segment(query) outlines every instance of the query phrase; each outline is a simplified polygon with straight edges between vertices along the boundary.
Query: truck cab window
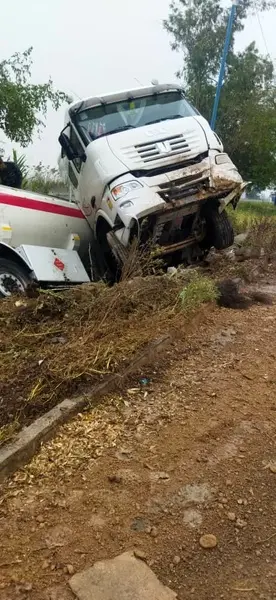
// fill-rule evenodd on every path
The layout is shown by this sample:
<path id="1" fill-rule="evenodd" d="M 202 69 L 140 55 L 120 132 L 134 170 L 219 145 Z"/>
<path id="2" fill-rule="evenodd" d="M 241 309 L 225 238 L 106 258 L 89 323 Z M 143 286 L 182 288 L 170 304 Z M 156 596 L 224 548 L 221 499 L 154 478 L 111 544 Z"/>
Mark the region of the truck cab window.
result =
<path id="1" fill-rule="evenodd" d="M 182 91 L 170 91 L 127 100 L 101 105 L 103 104 L 93 106 L 77 113 L 75 117 L 75 122 L 78 132 L 85 142 L 86 145 L 90 142 L 101 137 L 129 129 L 133 129 L 168 120 L 171 120 L 194 116 L 198 114 L 185 97 Z"/>

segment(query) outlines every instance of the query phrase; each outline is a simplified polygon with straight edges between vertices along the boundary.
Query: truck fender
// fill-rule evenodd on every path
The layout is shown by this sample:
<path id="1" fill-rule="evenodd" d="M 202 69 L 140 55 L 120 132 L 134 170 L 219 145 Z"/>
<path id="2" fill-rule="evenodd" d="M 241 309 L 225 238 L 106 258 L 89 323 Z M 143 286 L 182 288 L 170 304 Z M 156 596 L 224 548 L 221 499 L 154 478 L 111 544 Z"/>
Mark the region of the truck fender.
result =
<path id="1" fill-rule="evenodd" d="M 121 220 L 118 215 L 118 222 L 121 222 L 121 228 L 119 232 L 117 229 L 116 236 L 121 242 L 125 246 L 127 246 L 129 242 L 131 230 L 133 230 L 133 232 L 136 227 L 137 236 L 139 236 L 139 228 L 138 221 L 134 217 L 130 217 L 127 225 Z M 103 228 L 107 224 L 107 231 L 111 230 L 110 231 L 114 230 L 114 224 L 108 217 L 105 212 L 100 209 L 97 214 L 96 218 L 95 229 L 95 238 L 98 239 L 99 227 Z"/>
<path id="2" fill-rule="evenodd" d="M 0 242 L 0 258 L 4 258 L 9 260 L 15 263 L 22 268 L 26 270 L 27 274 L 32 272 L 32 270 L 29 265 L 19 253 L 18 251 L 7 244 L 3 242 Z"/>
<path id="3" fill-rule="evenodd" d="M 102 219 L 103 220 L 107 223 L 111 230 L 112 228 L 113 230 L 114 224 L 111 220 L 103 210 L 99 209 L 96 215 L 95 224 L 95 234 L 97 238 L 97 233 L 98 221 L 99 223 Z"/>

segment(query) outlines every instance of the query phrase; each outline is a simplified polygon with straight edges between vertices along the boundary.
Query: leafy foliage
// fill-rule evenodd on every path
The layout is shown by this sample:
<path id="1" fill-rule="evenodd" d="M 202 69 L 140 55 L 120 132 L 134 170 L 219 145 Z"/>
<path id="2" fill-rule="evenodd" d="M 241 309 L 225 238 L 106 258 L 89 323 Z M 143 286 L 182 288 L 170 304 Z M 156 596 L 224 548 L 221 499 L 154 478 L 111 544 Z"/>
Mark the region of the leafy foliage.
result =
<path id="1" fill-rule="evenodd" d="M 35 129 L 40 128 L 44 124 L 42 119 L 45 115 L 49 101 L 56 110 L 64 102 L 69 100 L 63 92 L 54 90 L 51 78 L 46 84 L 34 84 L 30 83 L 32 60 L 32 47 L 22 53 L 16 53 L 10 58 L 0 62 L 0 127 L 8 138 L 19 143 L 23 146 L 27 146 L 31 141 Z"/>
<path id="2" fill-rule="evenodd" d="M 22 174 L 23 182 L 22 181 L 23 185 L 24 188 L 24 183 L 26 180 L 28 176 L 29 172 L 29 167 L 27 163 L 27 159 L 25 155 L 20 155 L 19 157 L 17 152 L 14 148 L 12 152 L 12 157 L 11 159 L 19 168 Z"/>
<path id="3" fill-rule="evenodd" d="M 225 147 L 243 174 L 244 178 L 251 181 L 261 189 L 276 181 L 276 94 L 273 65 L 269 58 L 261 56 L 253 41 L 243 52 L 234 53 L 235 34 L 243 29 L 247 15 L 254 10 L 266 10 L 276 6 L 276 0 L 266 1 L 244 0 L 238 6 L 227 66 L 218 114 L 217 131 L 224 141 Z M 184 79 L 187 94 L 203 115 L 209 120 L 211 115 L 229 13 L 229 9 L 223 8 L 219 0 L 173 0 L 168 19 L 164 25 L 173 38 L 172 48 L 183 52 L 184 65 L 178 76 Z"/>

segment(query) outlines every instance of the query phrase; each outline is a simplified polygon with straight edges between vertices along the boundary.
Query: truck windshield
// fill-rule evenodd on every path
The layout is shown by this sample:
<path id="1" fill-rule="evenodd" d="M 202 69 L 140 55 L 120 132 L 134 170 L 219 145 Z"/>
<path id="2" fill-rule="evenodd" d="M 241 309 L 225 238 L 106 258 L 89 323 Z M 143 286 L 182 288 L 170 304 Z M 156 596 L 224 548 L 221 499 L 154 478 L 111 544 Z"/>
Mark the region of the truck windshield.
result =
<path id="1" fill-rule="evenodd" d="M 169 91 L 171 92 L 158 93 L 153 95 L 107 104 L 103 104 L 81 111 L 75 115 L 75 123 L 80 133 L 88 142 L 103 136 L 114 134 L 118 132 L 133 128 L 137 128 L 167 120 L 175 119 L 197 115 L 197 111 L 193 108 L 185 98 L 181 91 Z"/>

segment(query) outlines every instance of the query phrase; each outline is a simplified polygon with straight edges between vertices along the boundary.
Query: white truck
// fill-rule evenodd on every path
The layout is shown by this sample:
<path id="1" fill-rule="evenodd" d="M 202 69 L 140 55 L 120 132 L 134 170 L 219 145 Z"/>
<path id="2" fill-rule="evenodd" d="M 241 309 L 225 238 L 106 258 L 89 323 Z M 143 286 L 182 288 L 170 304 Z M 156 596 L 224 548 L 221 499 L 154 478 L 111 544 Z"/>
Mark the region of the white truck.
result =
<path id="1" fill-rule="evenodd" d="M 228 155 L 224 152 L 222 144 L 207 122 L 188 101 L 181 86 L 176 84 L 153 85 L 146 87 L 84 99 L 70 105 L 66 111 L 64 128 L 59 137 L 61 152 L 59 163 L 60 169 L 73 191 L 75 206 L 60 200 L 18 191 L 5 189 L 5 194 L 16 196 L 24 195 L 25 201 L 20 217 L 17 212 L 11 212 L 11 204 L 6 205 L 6 212 L 1 212 L 1 198 L 4 188 L 0 190 L 0 233 L 2 220 L 2 243 L 0 238 L 0 294 L 7 295 L 20 284 L 22 290 L 32 278 L 45 286 L 84 282 L 97 275 L 114 281 L 121 271 L 133 239 L 137 238 L 141 246 L 147 244 L 170 265 L 201 258 L 213 246 L 220 250 L 233 244 L 233 230 L 225 210 L 228 203 L 236 206 L 246 185 Z M 36 209 L 39 203 L 46 206 L 47 220 L 43 210 Z M 3 234 L 11 231 L 10 239 L 3 240 Z M 65 212 L 70 209 L 71 221 Z M 15 263 L 17 276 L 13 275 Z M 49 209 L 53 216 L 49 221 Z"/>
<path id="2" fill-rule="evenodd" d="M 224 209 L 231 202 L 235 207 L 246 185 L 229 157 L 223 150 L 222 143 L 206 121 L 188 101 L 181 86 L 176 84 L 157 85 L 77 101 L 69 107 L 65 119 L 65 127 L 59 138 L 62 149 L 61 163 L 74 189 L 76 201 L 87 218 L 100 251 L 102 270 L 114 275 L 114 270 L 124 262 L 131 240 L 137 236 L 141 245 L 149 241 L 158 248 L 158 254 L 173 264 L 200 257 L 213 246 L 220 249 L 230 246 L 233 241 L 233 230 Z"/>

